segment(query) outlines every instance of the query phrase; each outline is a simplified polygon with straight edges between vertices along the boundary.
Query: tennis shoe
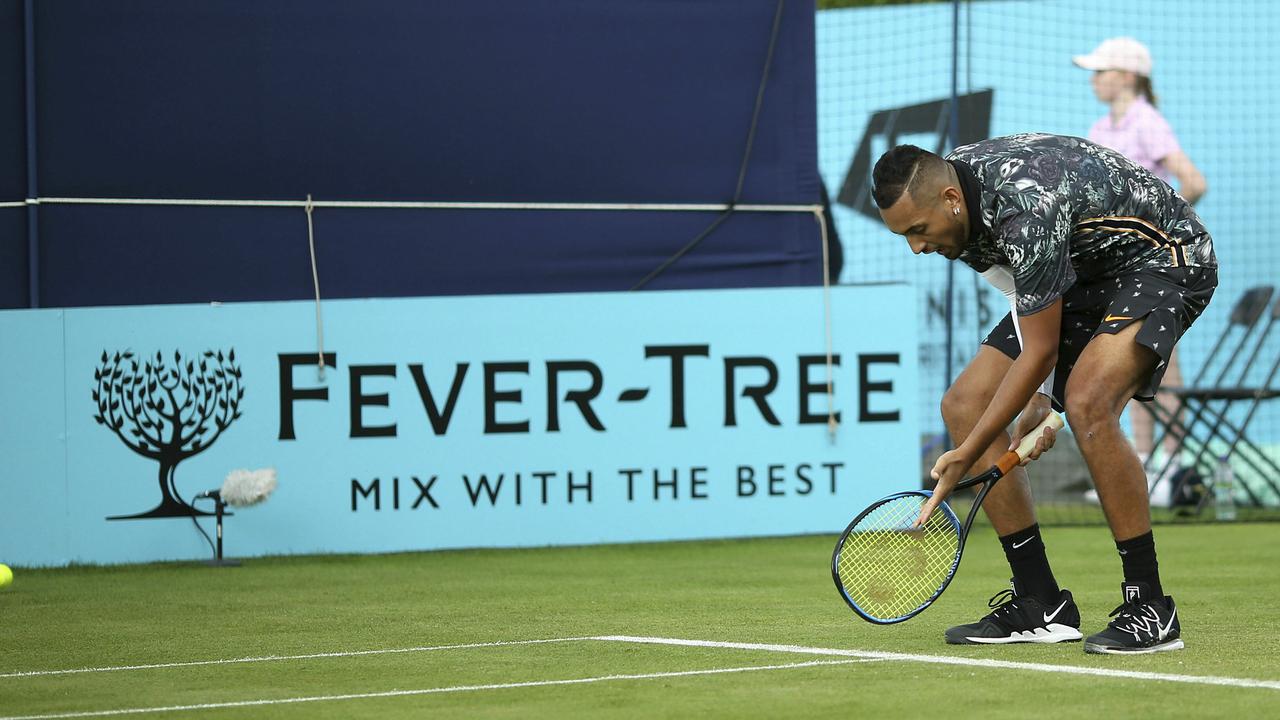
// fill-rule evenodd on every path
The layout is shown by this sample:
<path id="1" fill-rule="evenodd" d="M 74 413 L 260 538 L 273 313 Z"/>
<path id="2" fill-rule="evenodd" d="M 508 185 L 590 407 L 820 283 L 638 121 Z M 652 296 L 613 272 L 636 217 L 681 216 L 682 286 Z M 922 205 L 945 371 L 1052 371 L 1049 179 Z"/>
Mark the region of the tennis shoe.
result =
<path id="1" fill-rule="evenodd" d="M 944 633 L 948 644 L 991 644 L 1076 642 L 1082 639 L 1079 611 L 1069 590 L 1061 590 L 1056 602 L 1046 603 L 1032 596 L 1019 594 L 1017 585 L 1002 591 L 989 600 L 990 613 L 977 622 L 950 628 Z"/>
<path id="2" fill-rule="evenodd" d="M 1184 644 L 1180 636 L 1180 625 L 1175 604 L 1171 596 L 1153 597 L 1147 583 L 1125 581 L 1122 585 L 1124 602 L 1111 613 L 1113 619 L 1106 629 L 1089 637 L 1085 643 L 1085 652 L 1099 654 L 1140 654 L 1182 649 Z"/>

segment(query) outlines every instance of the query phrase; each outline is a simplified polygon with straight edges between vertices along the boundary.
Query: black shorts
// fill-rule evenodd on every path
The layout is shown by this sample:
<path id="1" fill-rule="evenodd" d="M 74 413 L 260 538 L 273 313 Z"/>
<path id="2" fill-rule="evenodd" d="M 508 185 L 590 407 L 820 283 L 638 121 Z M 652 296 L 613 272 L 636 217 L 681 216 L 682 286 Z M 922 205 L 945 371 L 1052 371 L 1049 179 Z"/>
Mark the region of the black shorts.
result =
<path id="1" fill-rule="evenodd" d="M 1147 318 L 1134 339 L 1160 357 L 1152 373 L 1133 397 L 1140 400 L 1152 400 L 1159 387 L 1174 346 L 1206 307 L 1217 286 L 1216 268 L 1200 267 L 1145 269 L 1134 274 L 1089 284 L 1078 282 L 1064 293 L 1061 337 L 1053 391 L 1053 403 L 1060 411 L 1065 403 L 1065 390 L 1068 376 L 1085 346 L 1098 334 L 1114 334 L 1136 321 Z M 1000 351 L 1010 358 L 1016 358 L 1021 351 L 1011 315 L 1006 315 L 982 342 Z"/>

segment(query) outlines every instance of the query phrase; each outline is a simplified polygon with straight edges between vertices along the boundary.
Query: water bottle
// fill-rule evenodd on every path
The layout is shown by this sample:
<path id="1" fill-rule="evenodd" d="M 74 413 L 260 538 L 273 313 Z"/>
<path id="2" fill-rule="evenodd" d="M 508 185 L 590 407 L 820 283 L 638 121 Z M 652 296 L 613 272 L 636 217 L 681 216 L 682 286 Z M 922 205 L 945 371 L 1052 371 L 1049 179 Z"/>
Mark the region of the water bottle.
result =
<path id="1" fill-rule="evenodd" d="M 1220 456 L 1214 473 L 1213 488 L 1215 503 L 1216 518 L 1220 521 L 1232 521 L 1236 519 L 1236 507 L 1234 495 L 1234 488 L 1235 482 L 1233 470 L 1226 456 Z"/>

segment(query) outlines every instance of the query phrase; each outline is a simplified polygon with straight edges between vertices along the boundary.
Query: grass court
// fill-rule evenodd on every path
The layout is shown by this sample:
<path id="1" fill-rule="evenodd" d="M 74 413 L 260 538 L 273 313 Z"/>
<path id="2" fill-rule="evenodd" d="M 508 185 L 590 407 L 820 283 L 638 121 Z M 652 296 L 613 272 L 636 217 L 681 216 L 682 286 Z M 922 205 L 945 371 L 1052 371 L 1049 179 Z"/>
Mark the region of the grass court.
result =
<path id="1" fill-rule="evenodd" d="M 1243 523 L 1156 527 L 1163 582 L 1179 604 L 1186 650 L 1133 657 L 1085 655 L 1081 643 L 1044 646 L 960 647 L 942 643 L 944 628 L 985 614 L 987 599 L 1007 585 L 1007 568 L 989 527 L 976 529 L 956 580 L 935 606 L 904 624 L 877 628 L 859 619 L 839 600 L 830 580 L 829 555 L 835 536 L 536 549 L 250 559 L 240 568 L 212 568 L 193 563 L 16 571 L 15 585 L 0 593 L 0 718 L 125 717 L 272 718 L 547 717 L 910 717 L 943 712 L 957 717 L 1020 718 L 1049 710 L 1056 717 L 1262 717 L 1280 712 L 1280 576 L 1275 524 Z M 1119 600 L 1120 564 L 1104 527 L 1046 528 L 1045 538 L 1059 581 L 1076 594 L 1086 635 L 1102 628 Z"/>

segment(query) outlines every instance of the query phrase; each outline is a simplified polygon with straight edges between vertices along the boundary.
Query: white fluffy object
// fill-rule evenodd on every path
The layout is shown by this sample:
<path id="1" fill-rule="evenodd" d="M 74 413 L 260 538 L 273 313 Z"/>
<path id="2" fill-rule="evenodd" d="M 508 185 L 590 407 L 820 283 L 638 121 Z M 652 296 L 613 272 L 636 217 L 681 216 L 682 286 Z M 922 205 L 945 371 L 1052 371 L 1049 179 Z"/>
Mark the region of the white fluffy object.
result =
<path id="1" fill-rule="evenodd" d="M 252 471 L 240 469 L 231 471 L 226 478 L 220 492 L 221 500 L 228 505 L 239 507 L 249 506 L 262 502 L 273 492 L 277 485 L 277 475 L 274 467 Z"/>

